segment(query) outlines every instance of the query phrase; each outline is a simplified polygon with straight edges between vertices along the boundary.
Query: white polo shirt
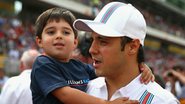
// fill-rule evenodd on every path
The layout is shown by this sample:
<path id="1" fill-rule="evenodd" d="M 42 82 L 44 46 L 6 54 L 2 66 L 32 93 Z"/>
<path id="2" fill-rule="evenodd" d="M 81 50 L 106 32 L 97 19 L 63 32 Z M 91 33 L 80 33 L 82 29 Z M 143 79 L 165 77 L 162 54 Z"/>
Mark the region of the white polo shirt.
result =
<path id="1" fill-rule="evenodd" d="M 164 89 L 159 85 L 155 82 L 150 82 L 149 84 L 145 85 L 146 84 L 141 84 L 139 79 L 141 75 L 140 75 L 137 77 L 126 86 L 121 88 L 115 92 L 112 96 L 110 100 L 112 101 L 113 100 L 120 97 L 129 97 L 129 99 L 138 100 L 140 101 L 140 104 L 180 104 L 178 100 L 168 91 Z M 98 97 L 107 100 L 108 96 L 107 88 L 106 85 L 105 80 L 103 77 L 99 77 L 99 78 L 92 80 L 88 85 L 87 93 L 96 97 Z"/>
<path id="2" fill-rule="evenodd" d="M 32 104 L 32 96 L 30 88 L 30 84 L 31 80 L 30 79 L 31 69 L 29 70 L 25 70 L 18 76 L 13 77 L 8 79 L 4 86 L 3 87 L 0 97 L 0 104 Z"/>

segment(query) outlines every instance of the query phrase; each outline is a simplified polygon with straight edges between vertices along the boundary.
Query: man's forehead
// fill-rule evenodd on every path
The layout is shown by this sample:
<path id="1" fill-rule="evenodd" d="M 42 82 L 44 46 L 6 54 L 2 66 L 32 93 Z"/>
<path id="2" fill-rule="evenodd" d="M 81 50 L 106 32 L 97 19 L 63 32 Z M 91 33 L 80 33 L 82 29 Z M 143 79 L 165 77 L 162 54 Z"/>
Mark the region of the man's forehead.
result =
<path id="1" fill-rule="evenodd" d="M 117 37 L 109 37 L 98 34 L 94 32 L 91 34 L 91 38 L 106 39 L 112 39 Z"/>

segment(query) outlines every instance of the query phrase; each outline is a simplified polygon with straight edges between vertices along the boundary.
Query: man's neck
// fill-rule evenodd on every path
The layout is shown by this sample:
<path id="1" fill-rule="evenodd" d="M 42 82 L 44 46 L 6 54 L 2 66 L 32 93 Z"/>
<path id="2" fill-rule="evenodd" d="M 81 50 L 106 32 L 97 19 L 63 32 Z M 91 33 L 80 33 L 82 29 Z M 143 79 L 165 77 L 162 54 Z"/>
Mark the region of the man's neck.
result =
<path id="1" fill-rule="evenodd" d="M 138 65 L 133 66 L 132 64 L 132 67 L 129 67 L 129 65 L 126 69 L 122 69 L 124 70 L 120 73 L 116 73 L 118 74 L 114 75 L 114 77 L 105 77 L 106 82 L 107 86 L 108 94 L 108 99 L 110 99 L 115 92 L 121 88 L 127 85 L 133 80 L 140 74 L 139 70 Z"/>

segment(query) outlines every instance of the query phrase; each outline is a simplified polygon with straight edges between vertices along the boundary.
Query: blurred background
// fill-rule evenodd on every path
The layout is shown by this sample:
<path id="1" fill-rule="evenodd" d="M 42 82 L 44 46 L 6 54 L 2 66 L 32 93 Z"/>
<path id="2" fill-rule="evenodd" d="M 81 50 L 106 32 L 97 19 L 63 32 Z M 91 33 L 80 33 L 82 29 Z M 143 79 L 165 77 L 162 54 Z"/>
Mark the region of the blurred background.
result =
<path id="1" fill-rule="evenodd" d="M 20 73 L 19 66 L 19 59 L 24 50 L 30 49 L 30 48 L 39 50 L 35 43 L 34 36 L 34 24 L 36 19 L 38 15 L 47 9 L 54 7 L 62 7 L 68 9 L 74 13 L 77 18 L 92 19 L 96 16 L 101 8 L 106 4 L 111 1 L 117 1 L 130 3 L 140 10 L 144 16 L 146 20 L 147 26 L 147 36 L 145 42 L 145 53 L 146 63 L 160 79 L 164 88 L 167 81 L 166 75 L 167 76 L 166 72 L 171 69 L 176 65 L 181 65 L 184 69 L 185 61 L 185 0 L 0 0 L 0 68 L 3 74 L 0 74 L 0 79 L 3 76 L 11 77 Z M 89 57 L 88 50 L 89 45 L 88 36 L 85 36 L 83 32 L 79 32 L 79 50 L 75 52 L 79 52 L 85 57 Z M 80 58 L 85 62 L 91 63 L 91 61 Z"/>

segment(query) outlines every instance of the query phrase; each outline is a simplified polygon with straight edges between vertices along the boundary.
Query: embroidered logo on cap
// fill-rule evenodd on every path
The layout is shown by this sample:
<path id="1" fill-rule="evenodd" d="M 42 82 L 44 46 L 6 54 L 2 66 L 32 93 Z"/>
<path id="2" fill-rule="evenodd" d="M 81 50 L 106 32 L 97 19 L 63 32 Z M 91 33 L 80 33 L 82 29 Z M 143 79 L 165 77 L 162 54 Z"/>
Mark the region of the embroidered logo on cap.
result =
<path id="1" fill-rule="evenodd" d="M 103 16 L 100 22 L 102 23 L 106 23 L 107 21 L 115 10 L 121 6 L 123 4 L 116 4 L 112 5 L 109 9 L 108 8 L 105 14 Z"/>

